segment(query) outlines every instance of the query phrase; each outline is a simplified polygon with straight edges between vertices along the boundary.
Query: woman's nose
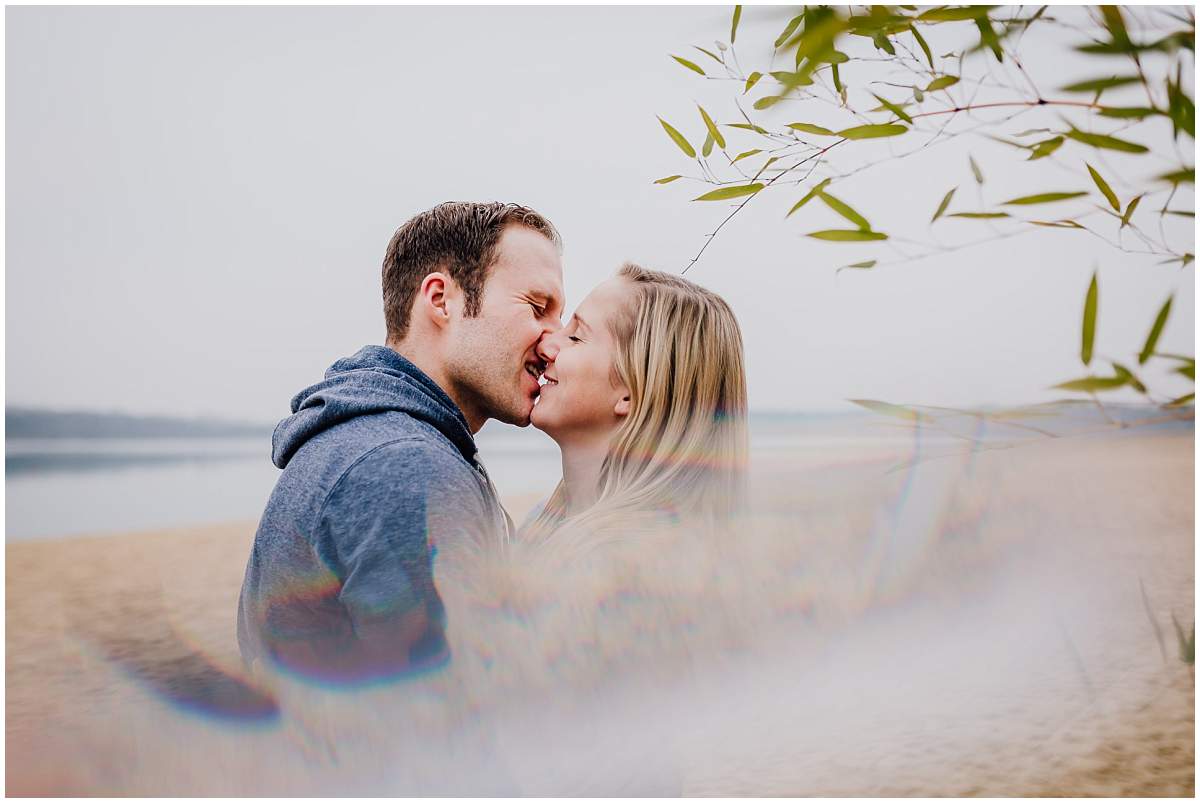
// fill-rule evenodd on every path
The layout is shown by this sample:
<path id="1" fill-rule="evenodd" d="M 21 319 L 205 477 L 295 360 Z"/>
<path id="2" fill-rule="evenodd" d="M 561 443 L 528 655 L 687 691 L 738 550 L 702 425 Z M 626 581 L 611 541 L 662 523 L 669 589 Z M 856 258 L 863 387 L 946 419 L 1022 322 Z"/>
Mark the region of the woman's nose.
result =
<path id="1" fill-rule="evenodd" d="M 560 347 L 555 334 L 544 334 L 539 341 L 536 350 L 540 358 L 547 363 L 555 361 L 560 349 Z"/>

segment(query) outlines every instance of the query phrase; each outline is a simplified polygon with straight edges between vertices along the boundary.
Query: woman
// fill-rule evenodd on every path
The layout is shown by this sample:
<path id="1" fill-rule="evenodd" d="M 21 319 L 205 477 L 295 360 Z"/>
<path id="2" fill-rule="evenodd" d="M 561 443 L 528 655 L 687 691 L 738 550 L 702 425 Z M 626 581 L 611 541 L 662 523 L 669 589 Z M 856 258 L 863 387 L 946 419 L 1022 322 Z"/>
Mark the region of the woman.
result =
<path id="1" fill-rule="evenodd" d="M 747 402 L 741 335 L 733 313 L 721 297 L 680 277 L 626 263 L 615 277 L 594 288 L 562 330 L 543 339 L 538 351 L 547 363 L 540 398 L 531 415 L 532 424 L 554 438 L 562 452 L 563 480 L 521 533 L 525 539 L 585 550 L 643 527 L 672 520 L 708 530 L 727 527 L 743 498 L 747 440 L 745 420 Z"/>

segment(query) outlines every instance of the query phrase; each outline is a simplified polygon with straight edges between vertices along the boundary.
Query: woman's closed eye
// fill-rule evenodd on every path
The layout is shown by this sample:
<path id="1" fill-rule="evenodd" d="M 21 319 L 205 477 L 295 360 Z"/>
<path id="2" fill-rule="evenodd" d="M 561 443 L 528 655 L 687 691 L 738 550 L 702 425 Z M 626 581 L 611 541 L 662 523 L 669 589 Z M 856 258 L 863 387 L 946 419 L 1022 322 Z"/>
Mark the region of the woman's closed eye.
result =
<path id="1" fill-rule="evenodd" d="M 576 336 L 569 336 L 568 339 L 573 342 L 578 343 L 583 343 L 582 339 Z"/>

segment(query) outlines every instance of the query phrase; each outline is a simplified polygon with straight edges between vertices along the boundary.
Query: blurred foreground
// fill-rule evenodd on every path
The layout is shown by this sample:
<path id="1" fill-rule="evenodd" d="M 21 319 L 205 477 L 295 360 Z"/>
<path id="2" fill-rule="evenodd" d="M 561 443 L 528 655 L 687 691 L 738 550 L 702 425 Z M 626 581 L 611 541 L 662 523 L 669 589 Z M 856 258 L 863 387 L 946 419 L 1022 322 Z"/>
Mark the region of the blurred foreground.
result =
<path id="1" fill-rule="evenodd" d="M 781 432 L 774 448 L 755 448 L 755 506 L 742 531 L 714 545 L 679 532 L 625 553 L 597 573 L 574 576 L 534 562 L 493 571 L 446 556 L 441 582 L 449 613 L 454 659 L 446 669 L 357 690 L 322 688 L 283 678 L 250 679 L 240 667 L 233 613 L 255 524 L 10 545 L 7 549 L 7 794 L 12 795 L 624 795 L 1194 795 L 1194 675 L 1181 656 L 1172 615 L 1189 634 L 1194 610 L 1194 433 L 1191 424 L 1118 428 L 1065 422 L 1020 419 L 1061 438 L 966 420 L 967 429 L 898 426 L 891 436 L 843 443 Z M 535 498 L 507 499 L 518 521 Z"/>

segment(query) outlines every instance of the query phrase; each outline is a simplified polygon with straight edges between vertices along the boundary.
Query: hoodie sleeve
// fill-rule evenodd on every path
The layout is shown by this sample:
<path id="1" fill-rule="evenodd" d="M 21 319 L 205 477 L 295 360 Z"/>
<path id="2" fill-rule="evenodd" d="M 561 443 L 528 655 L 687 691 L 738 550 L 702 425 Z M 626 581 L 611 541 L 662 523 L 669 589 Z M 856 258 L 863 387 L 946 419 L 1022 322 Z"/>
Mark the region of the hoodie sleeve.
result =
<path id="1" fill-rule="evenodd" d="M 355 638 L 331 660 L 339 663 L 338 674 L 348 680 L 366 680 L 394 676 L 435 666 L 447 660 L 444 608 L 433 582 L 433 560 L 438 544 L 489 538 L 490 515 L 480 484 L 458 456 L 423 440 L 404 440 L 380 446 L 365 455 L 343 474 L 328 496 L 320 514 L 316 547 L 322 560 L 334 569 L 341 582 L 340 597 Z"/>

